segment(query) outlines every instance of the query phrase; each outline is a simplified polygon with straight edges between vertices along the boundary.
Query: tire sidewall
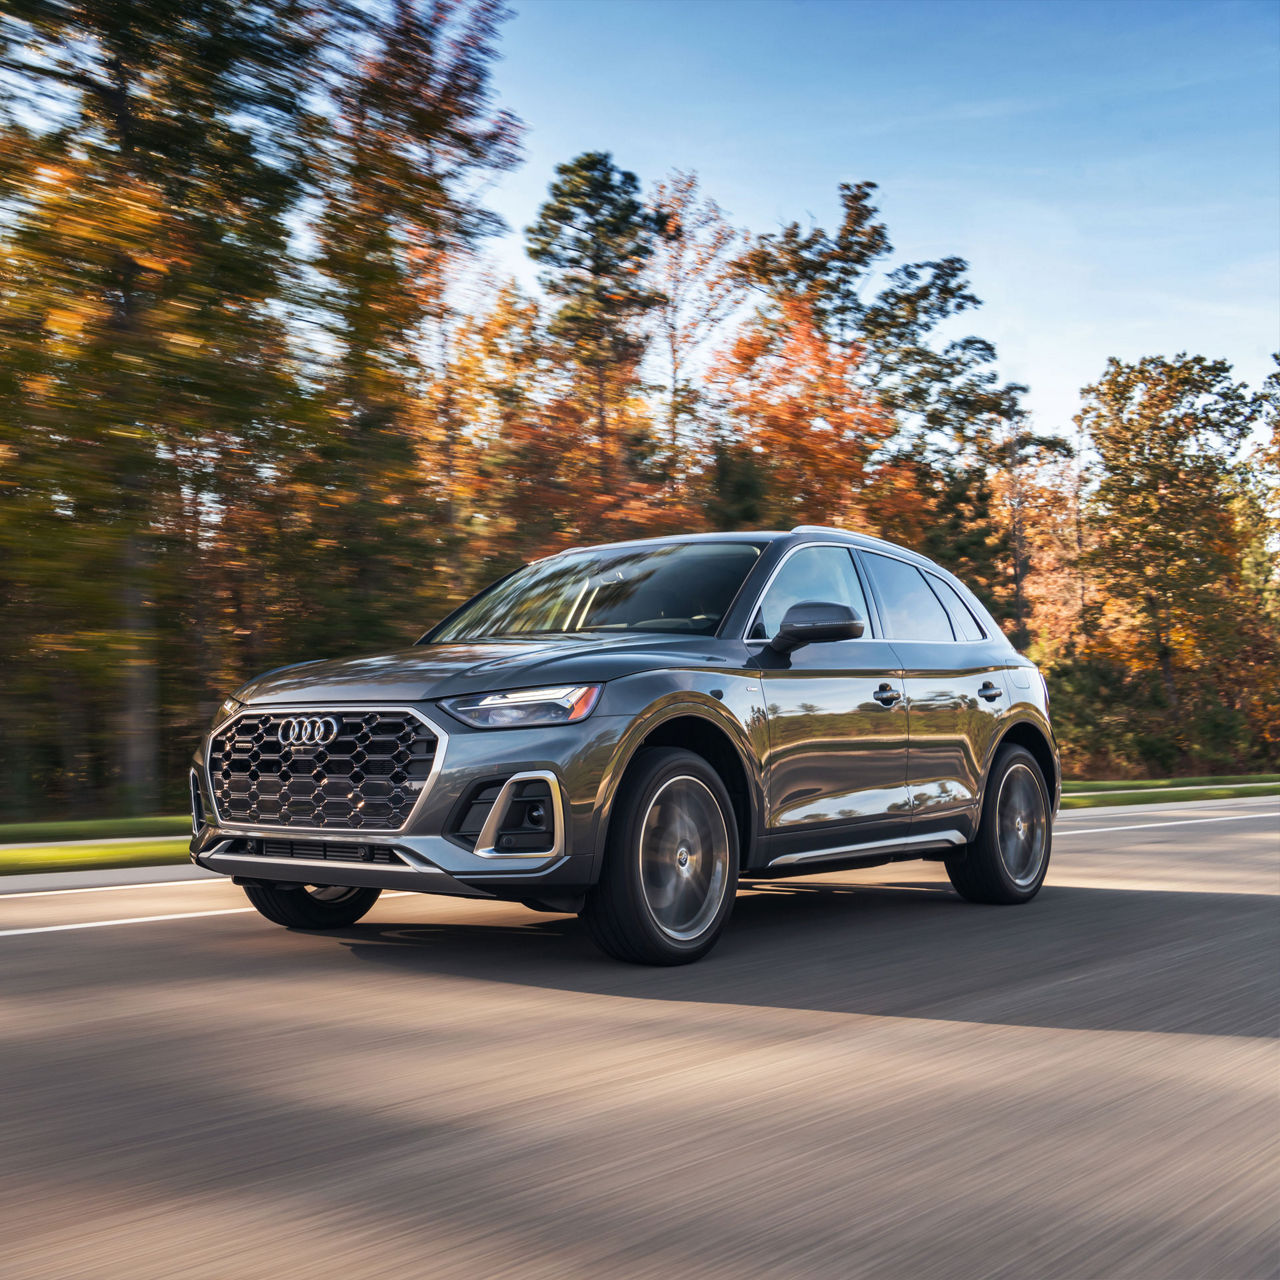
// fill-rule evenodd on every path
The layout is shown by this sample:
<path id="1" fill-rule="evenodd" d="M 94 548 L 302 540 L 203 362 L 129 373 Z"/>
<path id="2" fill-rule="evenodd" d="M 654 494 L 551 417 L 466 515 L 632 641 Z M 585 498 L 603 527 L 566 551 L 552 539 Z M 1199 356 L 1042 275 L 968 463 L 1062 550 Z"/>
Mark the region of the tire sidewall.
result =
<path id="1" fill-rule="evenodd" d="M 727 789 L 718 774 L 700 755 L 674 748 L 648 750 L 636 764 L 635 773 L 625 782 L 617 821 L 612 825 L 618 837 L 610 841 L 609 857 L 617 860 L 610 870 L 620 876 L 622 889 L 637 922 L 652 947 L 669 955 L 692 959 L 702 955 L 714 945 L 732 912 L 738 883 L 740 851 L 737 822 Z M 690 776 L 708 788 L 720 810 L 729 841 L 729 865 L 723 897 L 716 914 L 697 937 L 685 940 L 673 938 L 656 923 L 644 893 L 640 870 L 640 841 L 642 825 L 653 798 L 664 785 L 681 776 Z"/>

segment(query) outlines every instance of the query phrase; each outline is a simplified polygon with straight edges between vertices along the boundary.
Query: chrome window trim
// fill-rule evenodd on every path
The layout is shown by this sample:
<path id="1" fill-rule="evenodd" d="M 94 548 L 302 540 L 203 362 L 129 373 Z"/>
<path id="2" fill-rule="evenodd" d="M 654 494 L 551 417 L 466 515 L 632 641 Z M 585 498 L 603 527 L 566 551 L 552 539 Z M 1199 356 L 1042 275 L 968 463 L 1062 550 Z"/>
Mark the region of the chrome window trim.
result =
<path id="1" fill-rule="evenodd" d="M 957 635 L 952 643 L 969 644 L 983 643 L 991 639 L 981 621 L 953 585 L 934 570 L 919 569 L 928 584 L 930 576 L 947 587 L 955 594 L 961 606 L 979 631 L 979 638 L 975 640 L 967 639 Z M 953 631 L 956 629 L 956 620 L 950 616 L 952 612 L 946 600 L 929 584 L 933 593 L 939 600 L 950 619 Z"/>
<path id="2" fill-rule="evenodd" d="M 559 781 L 555 774 L 547 770 L 531 770 L 513 774 L 503 784 L 489 811 L 472 851 L 475 856 L 487 859 L 550 860 L 562 856 L 565 842 L 563 803 Z M 550 850 L 533 852 L 512 852 L 496 849 L 495 842 L 502 820 L 511 802 L 516 787 L 519 783 L 536 780 L 547 782 L 551 798 L 554 827 L 554 841 Z"/>
<path id="3" fill-rule="evenodd" d="M 927 586 L 929 573 L 940 577 L 936 570 L 942 567 L 940 565 L 932 569 L 926 568 L 900 555 L 896 555 L 877 549 L 857 547 L 853 550 L 870 555 L 876 555 L 899 562 L 917 570 L 925 579 Z M 968 645 L 988 643 L 995 637 L 984 634 L 981 640 L 964 640 L 955 636 L 950 640 L 925 640 L 896 638 L 888 636 L 881 637 L 891 643 L 914 644 L 931 644 Z M 946 614 L 954 632 L 954 624 L 950 618 L 950 611 L 930 586 L 931 591 Z M 980 630 L 986 631 L 980 619 L 970 609 L 970 613 Z M 964 603 L 964 597 L 960 596 L 962 603 Z M 873 583 L 872 590 L 876 590 Z M 945 578 L 940 579 L 945 582 Z"/>
<path id="4" fill-rule="evenodd" d="M 798 544 L 788 549 L 782 556 L 771 572 L 756 597 L 751 609 L 748 614 L 741 638 L 745 644 L 768 644 L 771 638 L 759 639 L 750 639 L 749 633 L 761 608 L 764 597 L 771 588 L 778 575 L 791 557 L 800 551 L 817 547 L 832 547 L 851 553 L 855 550 L 853 544 L 818 540 Z M 855 560 L 854 571 L 866 594 L 861 574 Z M 857 639 L 882 639 L 883 637 L 868 636 L 865 634 Z M 869 624 L 873 621 L 869 616 L 864 621 Z"/>
<path id="5" fill-rule="evenodd" d="M 751 639 L 748 634 L 759 611 L 764 597 L 773 584 L 774 580 L 789 558 L 799 551 L 817 546 L 833 546 L 843 548 L 853 556 L 856 566 L 859 553 L 879 555 L 909 566 L 921 574 L 928 585 L 928 574 L 937 572 L 941 567 L 926 568 L 903 556 L 878 548 L 864 547 L 854 542 L 812 541 L 799 544 L 788 549 L 771 572 L 758 594 L 748 615 L 741 638 L 744 644 L 767 645 L 770 639 Z M 865 634 L 857 639 L 877 639 L 889 643 L 945 645 L 959 646 L 991 643 L 997 636 L 985 634 L 986 628 L 977 614 L 970 608 L 970 614 L 984 634 L 982 640 L 965 640 L 955 636 L 949 640 L 915 640 L 896 638 L 887 635 L 873 636 Z M 865 583 L 860 565 L 856 570 L 865 590 L 875 593 L 875 585 L 870 582 L 868 569 Z M 954 632 L 954 624 L 950 619 L 950 611 L 940 598 L 939 603 L 943 609 Z M 877 620 L 879 626 L 879 601 L 875 600 Z M 969 607 L 961 594 L 961 601 Z M 892 544 L 885 543 L 884 547 L 889 548 Z M 998 636 L 1003 637 L 1003 633 L 997 632 Z"/>
<path id="6" fill-rule="evenodd" d="M 337 842 L 376 843 L 405 834 L 411 829 L 433 788 L 442 769 L 449 736 L 442 727 L 415 707 L 398 704 L 321 704 L 301 703 L 249 705 L 209 731 L 205 741 L 204 760 L 205 777 L 210 791 L 210 803 L 215 827 L 220 831 L 259 838 L 280 838 L 282 833 L 328 837 Z M 218 812 L 216 794 L 210 771 L 209 750 L 214 736 L 248 715 L 297 713 L 302 711 L 355 713 L 378 712 L 404 713 L 415 717 L 437 737 L 437 745 L 431 768 L 420 792 L 405 822 L 398 828 L 312 828 L 283 824 L 251 824 L 224 823 Z"/>
<path id="7" fill-rule="evenodd" d="M 956 847 L 966 843 L 963 833 L 954 828 L 943 831 L 835 847 L 820 850 L 782 855 L 769 861 L 768 866 L 792 865 L 897 849 L 924 850 L 935 846 L 940 849 Z"/>

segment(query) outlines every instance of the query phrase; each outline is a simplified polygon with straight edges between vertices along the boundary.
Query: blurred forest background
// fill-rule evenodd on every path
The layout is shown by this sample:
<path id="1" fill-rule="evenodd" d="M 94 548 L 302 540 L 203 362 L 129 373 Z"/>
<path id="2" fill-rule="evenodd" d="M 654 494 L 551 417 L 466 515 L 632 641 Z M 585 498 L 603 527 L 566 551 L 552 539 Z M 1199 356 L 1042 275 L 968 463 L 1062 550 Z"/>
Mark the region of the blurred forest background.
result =
<path id="1" fill-rule="evenodd" d="M 485 239 L 502 228 L 485 207 L 485 185 L 520 161 L 522 123 L 493 104 L 503 9 L 491 0 L 388 0 L 385 5 L 222 0 L 3 0 L 0 32 L 0 816 L 141 812 L 181 806 L 187 757 L 217 702 L 249 675 L 287 662 L 406 645 L 453 605 L 518 562 L 568 546 L 669 531 L 835 524 L 905 542 L 962 575 L 1048 675 L 1066 770 L 1080 777 L 1238 771 L 1280 764 L 1280 578 L 1277 571 L 1280 377 L 1251 389 L 1215 358 L 1176 352 L 1100 368 L 1072 423 L 1030 423 L 1020 387 L 1000 381 L 963 260 L 900 261 L 868 181 L 841 186 L 835 224 L 739 229 L 688 171 L 636 178 L 605 152 L 565 158 L 524 241 L 543 285 L 534 297 L 486 266 Z"/>

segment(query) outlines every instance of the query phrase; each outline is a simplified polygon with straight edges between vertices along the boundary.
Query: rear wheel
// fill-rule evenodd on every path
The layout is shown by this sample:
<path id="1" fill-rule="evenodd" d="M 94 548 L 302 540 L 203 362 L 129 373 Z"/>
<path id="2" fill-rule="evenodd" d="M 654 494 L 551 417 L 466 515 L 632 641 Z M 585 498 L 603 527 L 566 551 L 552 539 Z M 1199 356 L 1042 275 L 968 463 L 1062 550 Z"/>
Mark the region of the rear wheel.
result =
<path id="1" fill-rule="evenodd" d="M 711 950 L 731 912 L 738 879 L 738 832 L 730 800 L 721 778 L 702 757 L 681 749 L 651 748 L 638 754 L 620 788 L 600 882 L 588 898 L 582 917 L 594 941 L 611 956 L 634 963 L 670 965 L 692 962 Z"/>
<path id="2" fill-rule="evenodd" d="M 289 928 L 309 930 L 324 930 L 342 928 L 353 924 L 365 915 L 378 899 L 381 891 L 376 888 L 301 885 L 288 888 L 263 884 L 243 886 L 250 903 L 268 920 Z"/>
<path id="3" fill-rule="evenodd" d="M 999 904 L 1014 904 L 1029 901 L 1039 890 L 1047 872 L 1051 849 L 1051 804 L 1046 783 L 1033 756 L 1023 748 L 1011 746 L 1001 750 L 991 771 L 978 834 L 963 854 L 946 860 L 947 873 L 957 892 L 972 902 Z"/>

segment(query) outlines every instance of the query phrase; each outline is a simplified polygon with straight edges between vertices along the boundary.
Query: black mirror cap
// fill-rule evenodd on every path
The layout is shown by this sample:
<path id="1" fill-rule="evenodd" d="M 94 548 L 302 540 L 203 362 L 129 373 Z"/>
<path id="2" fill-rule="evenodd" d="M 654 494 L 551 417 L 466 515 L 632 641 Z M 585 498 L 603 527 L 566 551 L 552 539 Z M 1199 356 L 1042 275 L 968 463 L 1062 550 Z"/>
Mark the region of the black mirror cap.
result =
<path id="1" fill-rule="evenodd" d="M 827 602 L 808 601 L 792 605 L 785 613 L 777 634 L 769 642 L 767 647 L 778 653 L 785 654 L 807 644 L 840 641 L 862 637 L 865 627 L 864 622 L 854 610 L 847 605 Z"/>

